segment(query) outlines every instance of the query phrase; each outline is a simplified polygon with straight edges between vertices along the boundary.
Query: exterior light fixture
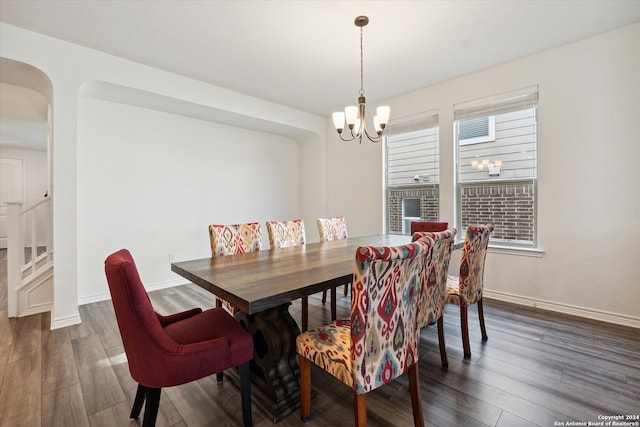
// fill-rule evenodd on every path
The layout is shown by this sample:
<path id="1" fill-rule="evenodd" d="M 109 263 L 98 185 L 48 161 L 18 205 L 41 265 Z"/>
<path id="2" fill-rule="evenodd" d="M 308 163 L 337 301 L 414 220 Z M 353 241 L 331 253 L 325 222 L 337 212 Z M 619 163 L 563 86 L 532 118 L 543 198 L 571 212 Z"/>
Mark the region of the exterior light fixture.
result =
<path id="1" fill-rule="evenodd" d="M 361 144 L 364 135 L 372 142 L 380 142 L 384 129 L 388 122 L 391 109 L 387 106 L 379 106 L 376 111 L 377 115 L 373 119 L 375 130 L 375 134 L 372 135 L 366 128 L 365 119 L 365 106 L 366 102 L 364 94 L 363 83 L 363 27 L 369 23 L 369 18 L 366 16 L 358 16 L 355 20 L 355 25 L 360 28 L 360 80 L 361 84 L 357 106 L 347 106 L 343 112 L 337 112 L 333 113 L 333 121 L 340 138 L 344 141 L 358 140 Z M 351 136 L 344 137 L 343 132 L 345 125 L 345 120 Z"/>

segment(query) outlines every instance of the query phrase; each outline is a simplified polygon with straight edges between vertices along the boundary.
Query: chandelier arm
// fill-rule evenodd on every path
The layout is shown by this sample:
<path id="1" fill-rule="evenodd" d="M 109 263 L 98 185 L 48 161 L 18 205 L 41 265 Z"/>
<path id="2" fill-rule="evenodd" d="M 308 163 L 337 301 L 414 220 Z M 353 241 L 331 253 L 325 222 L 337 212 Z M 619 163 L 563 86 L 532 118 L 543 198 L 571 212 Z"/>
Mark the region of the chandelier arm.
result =
<path id="1" fill-rule="evenodd" d="M 355 139 L 354 137 L 350 138 L 344 138 L 342 133 L 339 133 L 339 136 L 342 141 L 349 142 L 354 140 Z"/>
<path id="2" fill-rule="evenodd" d="M 375 143 L 380 142 L 382 138 L 383 135 L 382 134 L 374 136 L 371 135 L 365 127 L 364 130 L 364 132 L 369 140 Z"/>

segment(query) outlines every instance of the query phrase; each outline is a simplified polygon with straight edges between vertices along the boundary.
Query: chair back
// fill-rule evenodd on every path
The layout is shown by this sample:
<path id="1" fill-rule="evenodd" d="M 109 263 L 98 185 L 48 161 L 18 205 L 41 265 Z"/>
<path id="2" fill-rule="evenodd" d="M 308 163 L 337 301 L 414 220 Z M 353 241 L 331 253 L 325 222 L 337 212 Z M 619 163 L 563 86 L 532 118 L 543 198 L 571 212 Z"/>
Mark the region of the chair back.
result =
<path id="1" fill-rule="evenodd" d="M 128 362 L 131 375 L 138 383 L 149 386 L 159 383 L 159 377 L 163 377 L 167 368 L 162 365 L 165 353 L 176 353 L 179 349 L 179 345 L 165 333 L 148 297 L 131 254 L 128 250 L 123 249 L 108 256 L 105 262 L 105 271 L 115 313 Z"/>
<path id="2" fill-rule="evenodd" d="M 453 226 L 445 231 L 437 232 L 418 232 L 413 234 L 412 239 L 415 241 L 423 237 L 428 236 L 434 240 L 431 252 L 431 257 L 426 272 L 426 283 L 422 291 L 422 300 L 420 304 L 420 312 L 418 316 L 418 326 L 421 328 L 434 323 L 443 315 L 447 283 L 448 270 L 455 236 L 457 231 Z"/>
<path id="3" fill-rule="evenodd" d="M 250 223 L 223 225 L 209 225 L 209 232 L 212 256 L 220 256 L 237 254 L 262 250 L 262 236 L 259 222 Z"/>
<path id="4" fill-rule="evenodd" d="M 418 359 L 418 345 L 419 329 L 417 323 L 421 289 L 425 279 L 424 271 L 429 259 L 433 240 L 426 237 L 406 245 L 377 247 L 365 246 L 357 248 L 353 280 L 351 319 L 351 359 L 354 390 L 359 394 L 363 394 L 391 381 L 406 372 Z"/>
<path id="5" fill-rule="evenodd" d="M 267 228 L 269 237 L 269 241 L 271 248 L 283 248 L 304 245 L 305 243 L 305 231 L 303 219 L 297 219 L 283 222 L 271 221 L 267 222 Z"/>
<path id="6" fill-rule="evenodd" d="M 489 223 L 482 225 L 470 225 L 467 230 L 461 260 L 459 276 L 459 293 L 462 301 L 468 306 L 477 302 L 482 296 L 485 261 L 490 235 L 494 228 L 493 223 Z"/>
<path id="7" fill-rule="evenodd" d="M 328 241 L 339 240 L 348 238 L 346 221 L 345 217 L 341 216 L 340 217 L 328 218 L 318 218 L 316 219 L 319 235 L 321 241 Z"/>
<path id="8" fill-rule="evenodd" d="M 416 232 L 438 232 L 447 230 L 448 226 L 448 222 L 436 221 L 412 221 L 410 228 L 412 236 Z"/>

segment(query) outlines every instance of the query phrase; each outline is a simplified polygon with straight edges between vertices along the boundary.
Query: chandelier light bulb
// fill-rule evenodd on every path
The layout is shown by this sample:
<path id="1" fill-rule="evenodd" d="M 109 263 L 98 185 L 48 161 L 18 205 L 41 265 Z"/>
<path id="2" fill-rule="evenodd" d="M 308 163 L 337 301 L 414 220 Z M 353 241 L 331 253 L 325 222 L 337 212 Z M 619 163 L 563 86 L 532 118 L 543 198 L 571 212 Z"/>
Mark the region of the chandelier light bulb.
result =
<path id="1" fill-rule="evenodd" d="M 390 114 L 390 107 L 388 106 L 378 106 L 376 110 L 377 116 L 382 129 L 384 129 L 386 125 L 388 122 Z"/>
<path id="2" fill-rule="evenodd" d="M 339 134 L 341 133 L 344 128 L 345 119 L 345 115 L 344 112 L 337 112 L 333 113 L 333 119 L 334 125 Z"/>
<path id="3" fill-rule="evenodd" d="M 354 129 L 354 126 L 358 117 L 358 107 L 356 106 L 349 106 L 345 108 L 345 113 L 346 121 L 350 129 Z"/>

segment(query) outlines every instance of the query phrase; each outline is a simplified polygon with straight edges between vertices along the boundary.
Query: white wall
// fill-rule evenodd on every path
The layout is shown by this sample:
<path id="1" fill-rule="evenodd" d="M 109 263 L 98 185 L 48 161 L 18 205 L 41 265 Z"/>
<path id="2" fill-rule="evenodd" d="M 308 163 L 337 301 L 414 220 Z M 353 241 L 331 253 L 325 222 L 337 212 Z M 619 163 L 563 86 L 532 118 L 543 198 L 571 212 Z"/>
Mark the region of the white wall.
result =
<path id="1" fill-rule="evenodd" d="M 233 223 L 288 218 L 300 215 L 298 144 L 291 139 L 222 125 L 192 118 L 94 99 L 84 99 L 80 102 L 78 164 L 78 237 L 79 257 L 78 291 L 80 303 L 104 299 L 109 296 L 103 269 L 104 258 L 110 253 L 124 247 L 132 251 L 147 287 L 185 283 L 169 269 L 170 253 L 177 260 L 209 257 L 210 253 L 207 225 L 213 223 Z M 263 244 L 268 247 L 266 228 L 263 224 Z"/>
<path id="2" fill-rule="evenodd" d="M 19 159 L 23 159 L 25 196 L 25 202 L 27 206 L 39 201 L 43 199 L 48 190 L 48 173 L 47 154 L 45 151 L 7 147 L 0 147 L 0 158 Z M 42 135 L 43 139 L 46 139 L 46 135 Z"/>
<path id="3" fill-rule="evenodd" d="M 543 257 L 533 257 L 494 251 L 487 256 L 486 295 L 512 301 L 640 327 L 640 252 L 637 247 L 640 236 L 640 200 L 635 189 L 640 182 L 640 81 L 640 23 L 618 30 L 467 75 L 384 101 L 391 106 L 392 116 L 401 117 L 435 109 L 440 112 L 441 164 L 440 218 L 453 223 L 453 113 L 453 104 L 539 84 L 538 168 L 538 238 Z M 329 177 L 328 205 L 333 214 L 340 210 L 349 217 L 349 225 L 358 224 L 357 234 L 379 232 L 381 221 L 382 148 L 373 144 L 346 144 L 330 136 L 328 163 L 332 173 Z M 459 262 L 459 256 L 451 262 Z"/>
<path id="4" fill-rule="evenodd" d="M 0 158 L 9 159 L 17 159 L 22 160 L 25 207 L 28 207 L 43 199 L 48 190 L 48 165 L 47 152 L 38 150 L 24 149 L 4 146 L 0 148 Z M 0 207 L 0 248 L 6 248 L 7 245 L 6 208 Z M 39 226 L 40 233 L 36 236 L 37 243 L 44 243 L 46 237 L 44 231 L 44 227 Z M 45 220 L 42 216 L 39 210 L 37 220 L 40 225 Z M 27 242 L 31 241 L 31 233 L 25 237 Z M 46 139 L 46 135 L 42 135 L 42 139 Z"/>
<path id="5" fill-rule="evenodd" d="M 149 145 L 154 132 L 126 121 L 126 114 L 133 111 L 127 105 L 149 106 L 159 112 L 137 115 L 151 127 L 166 125 L 154 121 L 163 119 L 174 137 L 161 140 L 179 145 L 190 127 L 198 128 L 191 143 L 196 149 L 204 148 L 204 141 L 233 144 L 233 139 L 252 142 L 254 148 L 261 143 L 279 153 L 294 139 L 298 145 L 292 163 L 266 184 L 273 187 L 267 190 L 258 188 L 247 197 L 259 200 L 263 197 L 281 204 L 280 208 L 261 207 L 252 212 L 243 212 L 246 218 L 259 218 L 270 213 L 301 217 L 310 222 L 326 210 L 325 144 L 326 118 L 317 116 L 166 72 L 8 25 L 0 22 L 0 56 L 34 66 L 48 76 L 53 86 L 52 166 L 54 259 L 54 307 L 52 313 L 52 329 L 79 322 L 78 299 L 89 300 L 103 295 L 104 283 L 96 283 L 103 269 L 104 249 L 116 247 L 115 241 L 105 246 L 101 241 L 80 235 L 97 223 L 104 228 L 112 224 L 111 218 L 92 207 L 96 197 L 86 186 L 96 180 L 104 187 L 105 183 L 82 164 L 86 157 L 95 162 L 81 147 L 90 146 L 93 139 L 120 145 L 118 138 Z M 157 254 L 142 260 L 144 266 L 154 270 L 141 272 L 150 286 L 161 286 L 171 282 L 167 249 L 171 242 L 177 242 L 175 257 L 186 256 L 185 229 L 173 229 L 164 239 Z M 211 206 L 203 193 L 199 199 L 193 198 L 191 209 L 163 218 L 171 223 L 180 221 L 178 215 L 200 210 L 205 224 L 217 220 L 211 216 L 222 211 L 206 212 Z M 158 162 L 175 161 L 175 174 L 186 173 L 197 155 L 182 159 L 170 151 L 160 152 Z M 108 108 L 105 104 L 91 103 L 88 99 L 119 100 L 110 117 L 96 117 L 96 108 Z M 265 170 L 263 155 L 259 164 L 232 159 L 224 160 L 238 169 Z M 131 235 L 135 240 L 128 240 L 134 247 L 153 246 L 148 234 Z M 192 247 L 201 246 L 203 224 L 190 224 L 189 236 L 198 236 Z M 152 157 L 155 151 L 134 150 L 141 163 Z M 116 204 L 119 200 L 106 191 L 100 201 L 103 205 Z M 280 180 L 291 179 L 295 169 L 300 172 L 291 185 L 275 189 Z M 84 118 L 101 127 L 105 134 L 96 134 L 83 123 Z M 184 122 L 180 114 L 205 120 L 209 125 Z M 237 128 L 236 133 L 210 123 L 222 123 Z M 229 221 L 240 221 L 233 213 L 241 212 L 230 208 Z M 137 226 L 144 229 L 149 220 L 146 216 Z M 171 113 L 176 117 L 161 116 L 160 111 Z M 88 175 L 90 183 L 80 182 Z M 160 176 L 167 183 L 171 176 Z M 161 172 L 156 169 L 153 173 L 156 177 Z M 124 128 L 118 122 L 128 122 Z"/>

